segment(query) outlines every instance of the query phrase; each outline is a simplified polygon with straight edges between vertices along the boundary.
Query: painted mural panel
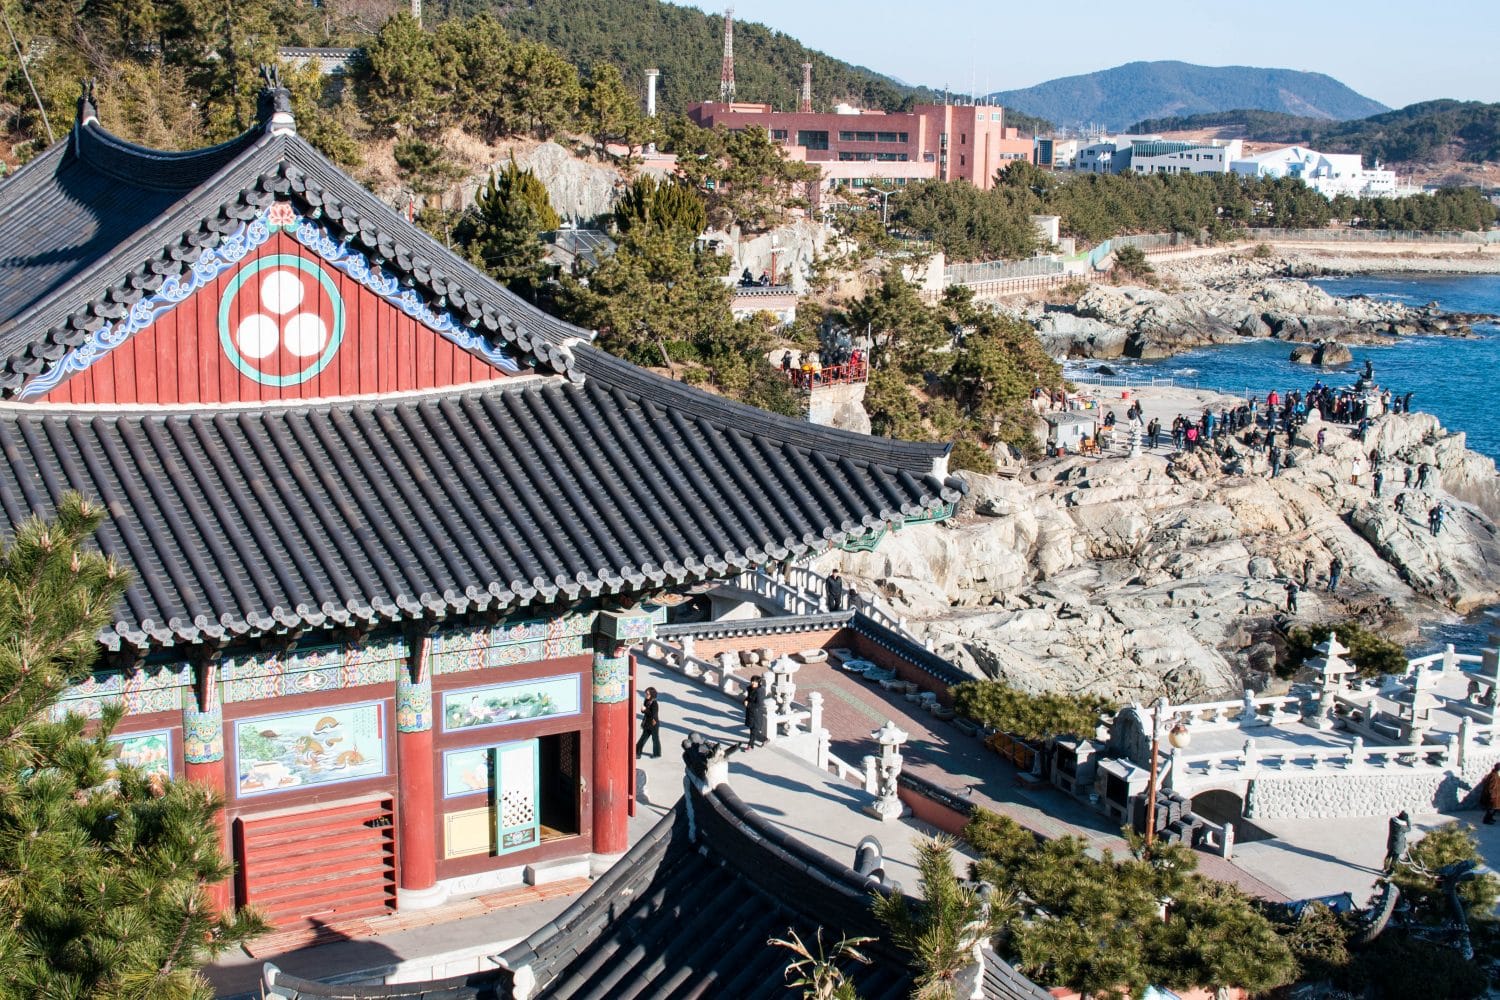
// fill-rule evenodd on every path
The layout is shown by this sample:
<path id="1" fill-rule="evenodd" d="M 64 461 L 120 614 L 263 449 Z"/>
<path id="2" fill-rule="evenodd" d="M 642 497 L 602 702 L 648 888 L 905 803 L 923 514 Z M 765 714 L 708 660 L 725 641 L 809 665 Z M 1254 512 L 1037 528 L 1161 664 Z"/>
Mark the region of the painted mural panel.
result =
<path id="1" fill-rule="evenodd" d="M 528 680 L 446 692 L 443 698 L 444 731 L 452 732 L 578 714 L 580 710 L 580 676 L 576 675 Z"/>
<path id="2" fill-rule="evenodd" d="M 486 746 L 445 751 L 443 755 L 444 798 L 451 798 L 487 791 L 491 788 L 493 780 L 493 768 L 492 747 Z"/>
<path id="3" fill-rule="evenodd" d="M 433 669 L 435 674 L 443 675 L 584 654 L 587 650 L 587 636 L 592 630 L 596 612 L 570 612 L 555 618 L 523 619 L 489 627 L 442 630 L 433 636 Z"/>
<path id="4" fill-rule="evenodd" d="M 114 758 L 121 765 L 136 767 L 148 776 L 157 775 L 169 779 L 173 777 L 173 761 L 171 731 L 166 730 L 110 736 L 109 741 L 115 748 Z"/>
<path id="5" fill-rule="evenodd" d="M 235 722 L 236 790 L 242 796 L 265 794 L 296 788 L 351 781 L 385 774 L 387 754 L 382 702 L 241 720 Z"/>

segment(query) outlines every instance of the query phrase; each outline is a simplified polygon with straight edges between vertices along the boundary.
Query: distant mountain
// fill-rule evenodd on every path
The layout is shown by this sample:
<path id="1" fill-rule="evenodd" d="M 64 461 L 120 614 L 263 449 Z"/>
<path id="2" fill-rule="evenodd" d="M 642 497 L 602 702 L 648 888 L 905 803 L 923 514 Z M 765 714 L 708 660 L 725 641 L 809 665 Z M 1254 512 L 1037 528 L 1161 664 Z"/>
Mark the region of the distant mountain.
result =
<path id="1" fill-rule="evenodd" d="M 1248 140 L 1307 145 L 1326 152 L 1361 153 L 1367 161 L 1380 160 L 1393 163 L 1500 162 L 1500 104 L 1440 100 L 1419 103 L 1359 120 L 1338 122 L 1250 110 L 1241 110 L 1139 121 L 1132 129 L 1147 132 L 1192 131 L 1217 128 Z"/>
<path id="2" fill-rule="evenodd" d="M 1056 79 L 1026 89 L 997 92 L 993 96 L 1002 104 L 1065 126 L 1093 123 L 1117 130 L 1139 120 L 1250 108 L 1320 119 L 1342 120 L 1365 117 L 1389 110 L 1383 105 L 1364 97 L 1327 75 L 1288 70 L 1245 67 L 1208 67 L 1173 61 L 1137 62 L 1089 74 Z"/>
<path id="3" fill-rule="evenodd" d="M 665 113 L 679 113 L 690 103 L 718 99 L 723 17 L 655 0 L 446 0 L 449 16 L 465 16 L 482 12 L 496 13 L 512 34 L 548 43 L 581 67 L 599 59 L 617 64 L 631 87 L 643 86 L 644 71 L 652 66 L 661 69 L 657 102 Z M 814 108 L 823 112 L 842 102 L 873 109 L 902 110 L 914 103 L 941 103 L 942 92 L 907 85 L 865 67 L 853 65 L 808 48 L 790 36 L 757 23 L 735 21 L 736 95 L 738 100 L 773 104 L 778 110 L 797 110 L 804 61 L 812 63 Z M 1007 116 L 1007 123 L 1029 133 L 1050 128 L 1050 123 L 1022 115 Z"/>

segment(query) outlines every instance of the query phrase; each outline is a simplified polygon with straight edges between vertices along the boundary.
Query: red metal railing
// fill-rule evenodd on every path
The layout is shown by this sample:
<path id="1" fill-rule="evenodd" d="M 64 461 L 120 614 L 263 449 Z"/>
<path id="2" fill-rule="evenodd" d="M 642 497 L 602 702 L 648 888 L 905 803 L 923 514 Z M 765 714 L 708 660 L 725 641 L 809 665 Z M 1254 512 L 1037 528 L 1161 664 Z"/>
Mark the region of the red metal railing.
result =
<path id="1" fill-rule="evenodd" d="M 811 370 L 795 368 L 781 370 L 784 376 L 797 388 L 804 391 L 831 385 L 865 383 L 868 379 L 868 364 L 862 359 L 841 365 L 825 366 L 819 369 Z"/>

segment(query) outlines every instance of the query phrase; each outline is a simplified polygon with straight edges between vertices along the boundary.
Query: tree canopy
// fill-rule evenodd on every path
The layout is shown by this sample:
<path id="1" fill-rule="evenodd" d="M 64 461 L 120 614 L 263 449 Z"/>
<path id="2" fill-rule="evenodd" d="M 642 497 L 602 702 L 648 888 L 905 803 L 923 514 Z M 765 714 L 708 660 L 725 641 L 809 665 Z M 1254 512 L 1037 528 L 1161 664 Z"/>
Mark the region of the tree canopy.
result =
<path id="1" fill-rule="evenodd" d="M 97 632 L 107 624 L 127 584 L 125 573 L 112 561 L 83 546 L 100 524 L 103 507 L 69 494 L 59 505 L 55 521 L 28 520 L 0 556 L 0 760 L 0 955 L 8 995 L 57 998 L 94 997 L 210 999 L 214 993 L 195 971 L 205 959 L 265 927 L 254 915 L 216 915 L 205 888 L 230 876 L 213 819 L 223 803 L 199 784 L 167 780 L 118 763 L 110 735 L 125 713 L 122 704 L 109 705 L 95 724 L 73 713 L 57 719 L 52 712 L 66 686 L 88 675 L 98 652 Z"/>

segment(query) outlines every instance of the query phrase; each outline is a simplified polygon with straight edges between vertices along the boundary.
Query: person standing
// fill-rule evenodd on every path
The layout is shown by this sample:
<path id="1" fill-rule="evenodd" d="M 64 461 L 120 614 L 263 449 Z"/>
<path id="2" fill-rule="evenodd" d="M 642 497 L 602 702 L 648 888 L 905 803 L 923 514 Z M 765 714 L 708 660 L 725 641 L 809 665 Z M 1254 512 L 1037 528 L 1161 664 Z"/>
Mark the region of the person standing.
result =
<path id="1" fill-rule="evenodd" d="M 1374 496 L 1378 499 L 1381 495 L 1384 479 L 1384 472 L 1377 468 L 1372 478 L 1372 485 Z"/>
<path id="2" fill-rule="evenodd" d="M 840 611 L 844 609 L 845 583 L 836 567 L 825 580 L 824 594 L 827 611 L 831 613 Z"/>
<path id="3" fill-rule="evenodd" d="M 1302 570 L 1302 580 L 1301 585 L 1303 589 L 1310 589 L 1314 580 L 1313 572 L 1314 566 L 1314 561 L 1310 555 L 1304 559 Z"/>
<path id="4" fill-rule="evenodd" d="M 1330 563 L 1329 574 L 1328 593 L 1336 593 L 1344 567 L 1341 557 L 1335 556 Z"/>
<path id="5" fill-rule="evenodd" d="M 1399 514 L 1404 514 L 1404 508 L 1406 503 L 1407 495 L 1405 492 L 1401 492 L 1395 497 L 1393 504 L 1395 511 Z"/>
<path id="6" fill-rule="evenodd" d="M 652 687 L 646 688 L 641 714 L 641 732 L 635 748 L 636 756 L 641 757 L 648 738 L 652 743 L 652 757 L 661 758 L 659 706 L 656 689 Z"/>
<path id="7" fill-rule="evenodd" d="M 745 723 L 750 733 L 749 746 L 754 747 L 766 744 L 764 708 L 765 700 L 765 689 L 762 676 L 758 675 L 751 679 L 744 696 L 745 708 Z"/>
<path id="8" fill-rule="evenodd" d="M 1295 580 L 1289 579 L 1285 585 L 1286 597 L 1286 609 L 1287 613 L 1294 615 L 1298 613 L 1298 597 L 1300 588 Z"/>
<path id="9" fill-rule="evenodd" d="M 1495 814 L 1500 808 L 1500 763 L 1496 763 L 1481 784 L 1481 800 L 1486 812 L 1482 822 L 1487 825 L 1493 825 L 1495 821 Z"/>
<path id="10" fill-rule="evenodd" d="M 1281 470 L 1282 454 L 1280 447 L 1272 446 L 1269 452 L 1269 456 L 1272 478 L 1278 477 Z"/>
<path id="11" fill-rule="evenodd" d="M 1412 486 L 1413 473 L 1413 469 L 1410 465 L 1406 465 L 1403 472 L 1404 488 L 1408 489 Z"/>
<path id="12" fill-rule="evenodd" d="M 1389 819 L 1386 855 L 1383 868 L 1387 876 L 1394 873 L 1398 863 L 1406 859 L 1408 851 L 1408 842 L 1411 829 L 1411 822 L 1407 811 L 1403 810 L 1395 817 Z"/>
<path id="13" fill-rule="evenodd" d="M 1351 469 L 1351 484 L 1357 486 L 1364 470 L 1363 461 L 1361 457 L 1357 456 L 1352 460 Z"/>
<path id="14" fill-rule="evenodd" d="M 1319 452 L 1323 451 L 1326 438 L 1326 428 L 1320 428 L 1316 437 L 1316 447 Z"/>
<path id="15" fill-rule="evenodd" d="M 1417 471 L 1417 487 L 1420 491 L 1426 489 L 1430 473 L 1430 466 L 1425 462 L 1419 464 Z"/>
<path id="16" fill-rule="evenodd" d="M 1429 511 L 1429 529 L 1431 537 L 1437 537 L 1440 533 L 1442 528 L 1444 516 L 1444 512 L 1441 503 L 1432 507 Z"/>

